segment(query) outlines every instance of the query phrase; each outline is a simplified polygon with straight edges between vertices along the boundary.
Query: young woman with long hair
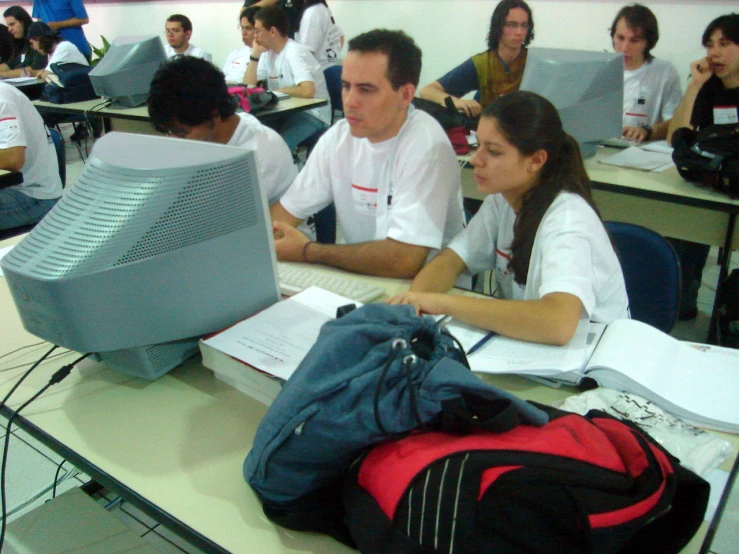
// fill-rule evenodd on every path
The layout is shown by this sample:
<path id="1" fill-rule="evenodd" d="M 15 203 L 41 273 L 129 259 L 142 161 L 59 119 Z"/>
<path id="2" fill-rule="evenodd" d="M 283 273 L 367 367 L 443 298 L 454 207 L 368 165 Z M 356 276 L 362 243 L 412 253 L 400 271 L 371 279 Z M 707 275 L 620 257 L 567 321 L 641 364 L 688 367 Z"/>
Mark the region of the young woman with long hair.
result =
<path id="1" fill-rule="evenodd" d="M 574 334 L 581 318 L 607 323 L 628 316 L 628 302 L 621 268 L 592 197 L 589 182 L 576 141 L 564 131 L 557 111 L 549 101 L 533 93 L 518 91 L 499 97 L 483 111 L 478 130 L 479 148 L 471 160 L 478 189 L 488 194 L 479 211 L 464 230 L 416 276 L 409 292 L 390 299 L 389 303 L 413 305 L 419 313 L 447 314 L 461 321 L 514 338 L 550 344 L 567 344 Z M 498 298 L 476 298 L 445 294 L 466 269 L 475 274 L 487 270 L 495 270 Z"/>

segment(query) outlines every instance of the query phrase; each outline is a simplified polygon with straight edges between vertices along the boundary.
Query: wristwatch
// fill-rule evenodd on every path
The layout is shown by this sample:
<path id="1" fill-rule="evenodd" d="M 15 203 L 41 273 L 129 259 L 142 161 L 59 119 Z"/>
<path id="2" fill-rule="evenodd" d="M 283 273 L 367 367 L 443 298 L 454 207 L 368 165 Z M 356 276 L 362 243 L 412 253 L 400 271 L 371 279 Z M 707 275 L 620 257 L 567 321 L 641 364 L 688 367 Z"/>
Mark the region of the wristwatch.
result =
<path id="1" fill-rule="evenodd" d="M 643 140 L 649 140 L 650 136 L 651 138 L 653 128 L 649 125 L 643 125 L 642 127 L 646 132 L 647 133 L 645 139 Z"/>

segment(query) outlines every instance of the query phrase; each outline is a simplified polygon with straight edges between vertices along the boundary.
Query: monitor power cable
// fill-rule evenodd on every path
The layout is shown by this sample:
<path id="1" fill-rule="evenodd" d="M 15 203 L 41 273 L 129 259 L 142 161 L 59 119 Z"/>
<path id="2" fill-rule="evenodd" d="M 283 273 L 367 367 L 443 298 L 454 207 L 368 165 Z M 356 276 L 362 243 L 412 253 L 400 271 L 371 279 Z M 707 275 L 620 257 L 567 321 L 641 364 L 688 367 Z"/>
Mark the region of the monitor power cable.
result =
<path id="1" fill-rule="evenodd" d="M 52 386 L 60 382 L 66 378 L 77 364 L 89 356 L 91 354 L 84 354 L 71 363 L 63 366 L 55 372 L 46 384 L 36 393 L 16 410 L 9 419 L 7 425 L 2 456 L 2 463 L 0 467 L 0 500 L 1 508 L 0 531 L 0 552 L 2 552 L 4 543 L 7 523 L 6 521 L 7 513 L 5 484 L 6 470 L 11 432 L 12 425 L 22 410 L 43 394 L 47 390 Z M 56 346 L 50 350 L 30 368 L 2 401 L 3 406 L 7 402 L 11 395 L 22 381 L 56 348 Z"/>

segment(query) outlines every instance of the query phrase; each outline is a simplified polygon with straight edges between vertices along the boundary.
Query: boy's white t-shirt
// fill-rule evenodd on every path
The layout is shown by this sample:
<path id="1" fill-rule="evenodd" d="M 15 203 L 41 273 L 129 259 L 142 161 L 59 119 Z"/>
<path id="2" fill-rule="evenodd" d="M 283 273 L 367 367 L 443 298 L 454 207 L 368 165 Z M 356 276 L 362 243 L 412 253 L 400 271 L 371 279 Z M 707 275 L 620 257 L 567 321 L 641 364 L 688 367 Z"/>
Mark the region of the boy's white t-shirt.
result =
<path id="1" fill-rule="evenodd" d="M 624 102 L 623 107 L 624 113 L 623 126 L 636 126 L 653 125 L 670 119 L 682 99 L 682 94 L 679 76 L 677 71 L 671 63 L 658 59 L 653 59 L 635 70 L 624 70 Z"/>
<path id="2" fill-rule="evenodd" d="M 56 45 L 53 53 L 49 57 L 46 70 L 51 71 L 51 65 L 54 63 L 62 64 L 67 63 L 74 63 L 88 66 L 89 62 L 75 45 L 68 41 L 64 40 Z"/>
<path id="3" fill-rule="evenodd" d="M 12 85 L 0 82 L 0 150 L 18 146 L 25 146 L 25 162 L 21 170 L 24 180 L 22 184 L 9 187 L 34 198 L 42 200 L 58 198 L 62 195 L 62 186 L 54 144 L 38 111 L 25 95 Z"/>
<path id="4" fill-rule="evenodd" d="M 261 55 L 257 70 L 257 79 L 261 81 L 266 80 L 268 84 L 268 89 L 273 91 L 283 88 L 295 86 L 302 82 L 310 81 L 314 83 L 315 89 L 314 98 L 329 99 L 325 78 L 317 60 L 306 46 L 289 38 L 279 55 L 270 49 Z M 331 109 L 330 105 L 311 109 L 306 111 L 327 125 L 331 125 Z"/>
<path id="5" fill-rule="evenodd" d="M 300 28 L 295 37 L 295 41 L 308 47 L 319 63 L 322 70 L 337 64 L 342 47 L 341 42 L 343 31 L 334 21 L 329 8 L 320 2 L 308 8 L 303 13 L 300 24 Z"/>
<path id="6" fill-rule="evenodd" d="M 223 71 L 226 81 L 230 83 L 243 83 L 245 73 L 249 62 L 249 58 L 251 54 L 252 48 L 246 45 L 231 52 L 228 56 L 223 66 Z"/>

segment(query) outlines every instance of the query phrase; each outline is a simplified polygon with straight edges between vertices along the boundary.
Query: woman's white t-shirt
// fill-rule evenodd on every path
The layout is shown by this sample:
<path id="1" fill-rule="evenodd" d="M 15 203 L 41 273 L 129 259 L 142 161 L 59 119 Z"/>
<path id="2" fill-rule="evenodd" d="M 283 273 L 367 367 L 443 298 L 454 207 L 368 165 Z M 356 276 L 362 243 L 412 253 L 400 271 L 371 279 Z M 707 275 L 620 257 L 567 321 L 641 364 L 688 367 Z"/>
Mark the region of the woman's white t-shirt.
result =
<path id="1" fill-rule="evenodd" d="M 526 285 L 515 283 L 513 272 L 507 268 L 510 260 L 516 214 L 501 194 L 489 195 L 468 225 L 448 246 L 459 255 L 473 274 L 491 269 L 495 270 L 499 297 L 518 300 L 537 299 L 554 292 L 569 293 L 579 298 L 591 321 L 607 323 L 620 318 L 628 318 L 628 299 L 621 267 L 604 226 L 595 212 L 582 197 L 573 193 L 561 192 L 545 213 L 537 230 L 532 250 Z"/>
<path id="2" fill-rule="evenodd" d="M 295 37 L 296 42 L 303 44 L 309 48 L 319 63 L 322 71 L 333 65 L 337 65 L 342 47 L 341 40 L 343 36 L 343 30 L 336 24 L 330 11 L 324 4 L 318 3 L 306 9 L 302 16 L 299 29 Z"/>

